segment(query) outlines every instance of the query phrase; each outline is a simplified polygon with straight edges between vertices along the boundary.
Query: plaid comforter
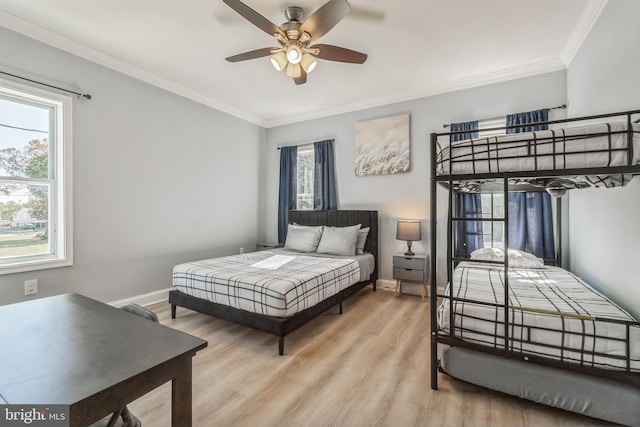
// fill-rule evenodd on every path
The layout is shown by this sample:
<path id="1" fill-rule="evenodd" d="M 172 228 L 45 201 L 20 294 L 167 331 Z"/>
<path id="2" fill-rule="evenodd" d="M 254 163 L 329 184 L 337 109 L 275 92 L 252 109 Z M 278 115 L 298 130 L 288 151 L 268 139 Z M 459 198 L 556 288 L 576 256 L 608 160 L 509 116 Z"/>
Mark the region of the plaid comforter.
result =
<path id="1" fill-rule="evenodd" d="M 303 255 L 297 256 L 276 269 L 259 268 L 252 265 L 278 255 L 274 252 L 262 251 L 180 264 L 173 268 L 173 286 L 180 292 L 209 301 L 260 314 L 279 317 L 288 317 L 314 305 L 323 300 L 358 282 L 360 278 L 360 267 L 356 260 L 349 258 L 328 258 Z"/>
<path id="2" fill-rule="evenodd" d="M 509 269 L 509 350 L 547 357 L 594 367 L 610 369 L 627 369 L 627 350 L 630 353 L 630 366 L 632 371 L 640 373 L 640 324 L 624 310 L 574 275 L 558 267 L 547 267 L 543 269 Z M 453 307 L 455 328 L 454 335 L 464 340 L 497 348 L 504 348 L 504 275 L 502 266 L 463 262 L 455 269 L 452 283 L 445 293 L 461 300 L 454 301 L 444 300 L 438 310 L 438 322 L 441 329 L 448 333 L 450 329 L 450 306 Z M 627 347 L 627 332 L 629 336 L 629 351 Z"/>

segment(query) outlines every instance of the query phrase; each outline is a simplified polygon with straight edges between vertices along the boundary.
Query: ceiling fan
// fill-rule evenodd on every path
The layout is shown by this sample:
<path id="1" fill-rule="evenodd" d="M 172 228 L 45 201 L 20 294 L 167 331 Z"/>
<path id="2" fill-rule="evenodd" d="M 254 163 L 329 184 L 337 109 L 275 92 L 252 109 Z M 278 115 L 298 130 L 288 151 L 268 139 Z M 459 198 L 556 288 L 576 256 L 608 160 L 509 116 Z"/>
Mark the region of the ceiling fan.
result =
<path id="1" fill-rule="evenodd" d="M 316 58 L 340 62 L 362 64 L 367 60 L 367 54 L 336 46 L 321 44 L 310 45 L 326 34 L 348 14 L 351 8 L 347 0 L 330 0 L 311 15 L 306 20 L 302 21 L 304 13 L 302 8 L 294 6 L 286 8 L 285 13 L 287 21 L 279 27 L 239 0 L 222 0 L 230 7 L 247 20 L 277 40 L 279 47 L 263 48 L 225 58 L 230 62 L 236 62 L 268 56 L 271 56 L 271 62 L 278 71 L 286 70 L 287 75 L 292 78 L 297 85 L 306 83 L 308 73 L 314 69 L 317 63 Z"/>

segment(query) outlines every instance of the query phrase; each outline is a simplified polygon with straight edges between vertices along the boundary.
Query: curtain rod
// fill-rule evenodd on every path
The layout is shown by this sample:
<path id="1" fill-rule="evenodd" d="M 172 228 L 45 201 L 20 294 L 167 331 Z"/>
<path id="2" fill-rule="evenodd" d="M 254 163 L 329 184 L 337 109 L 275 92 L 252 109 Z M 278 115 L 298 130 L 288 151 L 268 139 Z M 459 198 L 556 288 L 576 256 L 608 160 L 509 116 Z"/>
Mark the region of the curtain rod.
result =
<path id="1" fill-rule="evenodd" d="M 2 74 L 23 80 L 38 84 L 44 86 L 52 88 L 65 92 L 77 95 L 80 99 L 80 97 L 90 100 L 92 97 L 88 94 L 84 94 L 66 89 L 51 85 L 41 82 L 20 76 L 2 71 L 0 71 L 0 74 Z"/>
<path id="2" fill-rule="evenodd" d="M 548 108 L 549 110 L 560 109 L 566 109 L 567 105 L 565 104 L 561 105 L 556 107 Z M 484 119 L 481 121 L 494 120 L 499 119 L 503 117 L 503 116 L 499 117 L 496 117 L 488 119 Z M 446 128 L 450 126 L 450 124 L 445 124 L 444 123 L 443 128 Z M 504 117 L 506 117 L 505 115 Z"/>
<path id="3" fill-rule="evenodd" d="M 330 136 L 332 137 L 317 138 L 310 140 L 306 140 L 300 143 L 286 144 L 279 145 L 276 147 L 278 151 L 279 150 L 284 147 L 291 147 L 295 146 L 300 147 L 308 145 L 312 145 L 315 142 L 330 140 L 335 141 L 335 136 Z"/>

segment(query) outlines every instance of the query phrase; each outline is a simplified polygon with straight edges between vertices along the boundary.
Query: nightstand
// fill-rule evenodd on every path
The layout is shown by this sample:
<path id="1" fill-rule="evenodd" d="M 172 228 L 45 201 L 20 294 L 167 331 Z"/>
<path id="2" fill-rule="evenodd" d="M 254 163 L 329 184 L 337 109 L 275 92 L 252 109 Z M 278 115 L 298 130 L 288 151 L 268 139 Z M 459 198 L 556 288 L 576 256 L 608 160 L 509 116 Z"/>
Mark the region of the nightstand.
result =
<path id="1" fill-rule="evenodd" d="M 428 260 L 429 258 L 427 254 L 416 254 L 413 256 L 407 256 L 403 254 L 397 254 L 393 256 L 393 278 L 396 279 L 396 285 L 395 292 L 397 297 L 401 293 L 402 283 L 404 281 L 420 283 L 420 289 L 423 302 L 427 294 L 426 285 L 428 270 Z"/>
<path id="2" fill-rule="evenodd" d="M 275 243 L 258 243 L 256 246 L 256 251 L 260 251 L 271 250 L 277 248 L 281 248 L 285 246 L 283 244 Z"/>

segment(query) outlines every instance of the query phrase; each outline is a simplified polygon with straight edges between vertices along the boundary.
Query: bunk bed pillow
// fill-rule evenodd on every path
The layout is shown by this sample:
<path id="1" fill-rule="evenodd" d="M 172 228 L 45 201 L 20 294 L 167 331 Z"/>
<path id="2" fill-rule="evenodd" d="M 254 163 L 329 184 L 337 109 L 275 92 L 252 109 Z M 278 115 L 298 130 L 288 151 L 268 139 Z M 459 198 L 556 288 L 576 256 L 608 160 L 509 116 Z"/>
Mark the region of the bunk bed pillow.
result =
<path id="1" fill-rule="evenodd" d="M 290 224 L 288 226 L 287 235 L 284 248 L 286 249 L 298 252 L 316 252 L 319 243 L 323 232 L 323 226 L 305 226 Z"/>
<path id="2" fill-rule="evenodd" d="M 356 254 L 356 244 L 358 240 L 358 234 L 361 224 L 345 227 L 324 227 L 321 238 L 316 251 L 317 253 L 346 256 L 352 256 Z"/>
<path id="3" fill-rule="evenodd" d="M 539 258 L 532 254 L 514 249 L 508 249 L 509 257 L 509 263 L 510 267 L 536 269 L 546 268 L 542 259 Z M 475 250 L 471 254 L 471 258 L 476 260 L 499 261 L 504 261 L 504 250 L 500 248 L 483 248 Z"/>
<path id="4" fill-rule="evenodd" d="M 366 242 L 367 237 L 370 230 L 370 226 L 365 228 L 360 228 L 358 231 L 358 238 L 356 244 L 356 255 L 360 255 L 364 254 L 364 249 Z"/>

